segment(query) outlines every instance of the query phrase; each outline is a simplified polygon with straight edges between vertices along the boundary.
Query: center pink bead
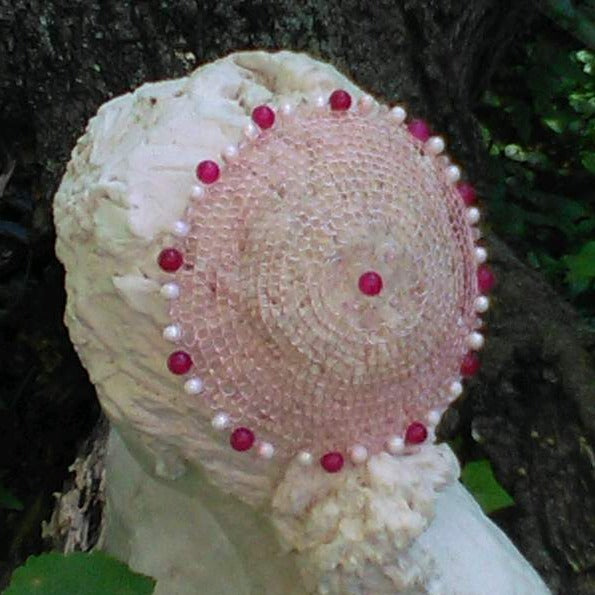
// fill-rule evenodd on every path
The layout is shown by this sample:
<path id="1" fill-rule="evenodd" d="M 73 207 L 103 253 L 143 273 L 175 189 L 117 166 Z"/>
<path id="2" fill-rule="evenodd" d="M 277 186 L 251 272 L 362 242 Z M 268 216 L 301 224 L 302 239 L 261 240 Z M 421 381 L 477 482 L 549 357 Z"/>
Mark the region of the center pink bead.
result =
<path id="1" fill-rule="evenodd" d="M 361 292 L 366 295 L 370 296 L 374 296 L 379 294 L 382 289 L 383 285 L 382 277 L 377 273 L 373 271 L 369 271 L 362 274 L 359 279 L 358 285 Z"/>

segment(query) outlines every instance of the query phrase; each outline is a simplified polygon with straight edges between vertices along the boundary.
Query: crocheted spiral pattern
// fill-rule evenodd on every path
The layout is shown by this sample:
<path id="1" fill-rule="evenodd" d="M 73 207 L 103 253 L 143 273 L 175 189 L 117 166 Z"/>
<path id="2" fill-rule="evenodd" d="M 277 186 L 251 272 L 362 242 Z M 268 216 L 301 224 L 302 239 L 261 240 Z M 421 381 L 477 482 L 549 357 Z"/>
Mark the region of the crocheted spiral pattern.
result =
<path id="1" fill-rule="evenodd" d="M 200 199 L 192 202 L 185 216 L 191 231 L 178 245 L 185 264 L 174 276 L 181 294 L 170 306 L 171 320 L 181 328 L 180 346 L 191 355 L 195 371 L 205 384 L 199 399 L 208 412 L 225 411 L 233 424 L 250 427 L 259 439 L 270 441 L 280 455 L 290 456 L 303 448 L 314 453 L 347 449 L 355 443 L 364 444 L 371 452 L 381 450 L 388 436 L 403 434 L 410 423 L 426 419 L 429 410 L 443 411 L 453 398 L 448 387 L 458 379 L 469 333 L 480 325 L 472 303 L 478 295 L 473 229 L 466 221 L 464 204 L 454 185 L 445 179 L 446 158 L 425 154 L 422 144 L 383 110 L 369 116 L 303 107 L 245 146 Z M 374 295 L 365 294 L 358 285 L 361 275 L 371 270 L 382 277 L 382 289 Z"/>

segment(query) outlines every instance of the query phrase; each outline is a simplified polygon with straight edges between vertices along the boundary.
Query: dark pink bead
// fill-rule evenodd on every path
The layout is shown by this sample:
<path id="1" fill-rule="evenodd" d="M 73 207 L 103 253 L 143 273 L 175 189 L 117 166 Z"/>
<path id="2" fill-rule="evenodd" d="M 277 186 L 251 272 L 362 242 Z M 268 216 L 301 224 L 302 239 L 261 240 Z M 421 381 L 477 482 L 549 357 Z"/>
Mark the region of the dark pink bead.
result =
<path id="1" fill-rule="evenodd" d="M 216 182 L 220 175 L 220 169 L 217 163 L 211 160 L 204 160 L 199 163 L 196 169 L 196 174 L 198 179 L 202 182 L 206 184 L 210 184 Z"/>
<path id="2" fill-rule="evenodd" d="M 167 272 L 175 272 L 182 266 L 183 262 L 183 257 L 180 251 L 174 248 L 166 248 L 159 253 L 158 259 L 158 263 L 161 269 Z"/>
<path id="3" fill-rule="evenodd" d="M 167 365 L 169 370 L 174 374 L 178 375 L 182 375 L 188 372 L 192 366 L 193 362 L 191 356 L 187 352 L 183 351 L 177 351 L 170 354 L 167 361 Z"/>
<path id="4" fill-rule="evenodd" d="M 484 294 L 488 293 L 494 288 L 496 281 L 495 275 L 489 266 L 483 264 L 478 267 L 477 272 L 477 279 L 479 291 Z"/>
<path id="5" fill-rule="evenodd" d="M 465 377 L 470 377 L 474 375 L 479 371 L 480 365 L 480 360 L 476 352 L 468 352 L 464 357 L 461 363 L 460 372 Z"/>
<path id="6" fill-rule="evenodd" d="M 382 277 L 377 273 L 373 271 L 369 271 L 362 274 L 359 279 L 358 286 L 361 292 L 369 296 L 374 296 L 379 294 L 382 289 L 383 285 Z"/>
<path id="7" fill-rule="evenodd" d="M 474 204 L 477 200 L 477 196 L 475 188 L 470 184 L 466 182 L 461 182 L 456 185 L 457 190 L 463 201 L 466 206 L 470 206 Z"/>
<path id="8" fill-rule="evenodd" d="M 431 135 L 431 130 L 428 124 L 424 120 L 420 119 L 414 119 L 408 123 L 407 127 L 411 135 L 423 142 L 427 141 Z"/>
<path id="9" fill-rule="evenodd" d="M 408 427 L 406 431 L 405 438 L 406 443 L 413 444 L 419 444 L 424 442 L 428 436 L 428 432 L 426 426 L 420 422 L 412 422 Z"/>
<path id="10" fill-rule="evenodd" d="M 320 463 L 324 470 L 330 473 L 335 473 L 341 470 L 344 464 L 344 459 L 341 453 L 337 452 L 329 452 L 321 456 Z"/>
<path id="11" fill-rule="evenodd" d="M 334 91 L 330 96 L 329 101 L 330 106 L 332 111 L 345 111 L 350 108 L 352 103 L 352 99 L 350 94 L 344 90 L 339 89 Z"/>
<path id="12" fill-rule="evenodd" d="M 264 105 L 260 105 L 255 108 L 252 113 L 252 121 L 262 129 L 268 129 L 272 127 L 275 121 L 275 114 L 273 110 L 268 106 Z"/>
<path id="13" fill-rule="evenodd" d="M 230 444 L 234 450 L 241 451 L 241 452 L 249 450 L 253 445 L 255 441 L 255 436 L 253 432 L 249 429 L 245 427 L 237 427 L 232 433 L 230 437 Z"/>

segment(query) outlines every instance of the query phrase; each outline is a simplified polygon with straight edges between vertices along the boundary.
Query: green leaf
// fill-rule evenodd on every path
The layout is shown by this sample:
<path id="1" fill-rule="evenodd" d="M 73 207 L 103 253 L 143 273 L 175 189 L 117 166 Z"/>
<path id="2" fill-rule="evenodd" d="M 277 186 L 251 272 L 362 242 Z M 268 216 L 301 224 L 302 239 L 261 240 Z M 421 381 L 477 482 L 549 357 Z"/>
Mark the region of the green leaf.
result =
<path id="1" fill-rule="evenodd" d="M 464 467 L 461 474 L 461 481 L 476 499 L 485 513 L 489 514 L 495 511 L 514 505 L 514 501 L 511 497 L 498 482 L 495 477 L 490 462 L 486 459 L 480 460 L 467 463 Z"/>
<path id="2" fill-rule="evenodd" d="M 24 507 L 23 503 L 9 490 L 4 486 L 0 483 L 0 508 L 8 509 L 11 510 L 22 511 Z"/>
<path id="3" fill-rule="evenodd" d="M 482 97 L 482 101 L 487 105 L 494 107 L 500 107 L 502 104 L 501 98 L 492 92 L 487 90 Z"/>
<path id="4" fill-rule="evenodd" d="M 590 217 L 579 221 L 576 225 L 575 230 L 578 235 L 583 235 L 591 233 L 595 230 L 595 217 Z"/>
<path id="5" fill-rule="evenodd" d="M 581 161 L 584 167 L 590 172 L 595 174 L 595 152 L 584 152 L 581 156 Z"/>
<path id="6" fill-rule="evenodd" d="M 568 119 L 565 113 L 561 115 L 551 116 L 542 118 L 542 122 L 552 130 L 559 134 L 565 130 L 568 123 Z"/>
<path id="7" fill-rule="evenodd" d="M 521 146 L 517 144 L 507 144 L 504 149 L 504 153 L 507 158 L 512 159 L 518 161 L 525 161 L 525 154 Z"/>
<path id="8" fill-rule="evenodd" d="M 595 97 L 593 92 L 588 91 L 586 92 L 575 92 L 570 94 L 568 98 L 568 102 L 575 111 L 586 116 L 592 116 L 595 112 Z"/>
<path id="9" fill-rule="evenodd" d="M 531 251 L 529 251 L 526 257 L 528 262 L 532 267 L 536 269 L 540 269 L 541 267 L 541 263 L 538 256 L 535 252 Z"/>
<path id="10" fill-rule="evenodd" d="M 586 49 L 576 51 L 576 56 L 579 61 L 584 64 L 583 71 L 588 74 L 592 74 L 595 70 L 595 53 Z"/>
<path id="11" fill-rule="evenodd" d="M 591 241 L 583 245 L 580 251 L 576 254 L 563 257 L 564 262 L 568 268 L 568 282 L 575 283 L 583 281 L 588 281 L 595 278 L 595 241 Z"/>
<path id="12" fill-rule="evenodd" d="M 575 297 L 584 292 L 590 289 L 590 280 L 582 278 L 579 279 L 570 279 L 568 282 L 569 291 L 571 295 Z"/>
<path id="13" fill-rule="evenodd" d="M 56 552 L 28 558 L 26 563 L 15 571 L 10 585 L 3 595 L 150 595 L 154 591 L 155 579 L 132 572 L 126 565 L 102 552 L 94 552 L 89 554 L 78 552 L 64 555 Z"/>

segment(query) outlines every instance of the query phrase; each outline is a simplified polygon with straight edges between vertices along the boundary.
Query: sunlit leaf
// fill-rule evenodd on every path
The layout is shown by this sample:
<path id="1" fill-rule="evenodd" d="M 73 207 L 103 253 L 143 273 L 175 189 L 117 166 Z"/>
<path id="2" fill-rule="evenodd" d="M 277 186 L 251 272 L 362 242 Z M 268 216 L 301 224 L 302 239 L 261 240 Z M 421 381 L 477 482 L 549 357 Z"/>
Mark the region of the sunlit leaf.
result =
<path id="1" fill-rule="evenodd" d="M 515 161 L 523 162 L 527 160 L 527 154 L 521 146 L 517 144 L 507 144 L 504 149 L 504 153 L 506 157 Z"/>
<path id="2" fill-rule="evenodd" d="M 490 462 L 483 458 L 482 460 L 474 461 L 467 463 L 462 470 L 461 477 L 461 481 L 475 498 L 486 514 L 514 505 L 514 500 L 498 482 L 495 477 Z"/>
<path id="3" fill-rule="evenodd" d="M 10 584 L 4 595 L 149 595 L 154 591 L 155 579 L 133 572 L 124 564 L 100 551 L 88 554 L 78 552 L 69 554 L 51 553 L 30 557 L 25 564 L 15 571 Z"/>
<path id="4" fill-rule="evenodd" d="M 542 118 L 542 122 L 548 127 L 555 132 L 559 134 L 563 132 L 566 128 L 568 122 L 567 118 L 557 115 L 559 116 L 554 116 L 546 117 Z"/>
<path id="5" fill-rule="evenodd" d="M 576 56 L 579 61 L 584 64 L 583 71 L 588 74 L 593 74 L 595 71 L 595 53 L 587 49 L 583 49 L 576 52 Z"/>
<path id="6" fill-rule="evenodd" d="M 576 92 L 570 94 L 568 101 L 574 110 L 586 116 L 592 116 L 595 112 L 595 94 L 592 92 Z"/>
<path id="7" fill-rule="evenodd" d="M 568 268 L 568 277 L 569 281 L 574 283 L 595 278 L 595 241 L 590 241 L 585 244 L 577 254 L 573 255 L 568 255 L 564 257 L 564 261 Z"/>

